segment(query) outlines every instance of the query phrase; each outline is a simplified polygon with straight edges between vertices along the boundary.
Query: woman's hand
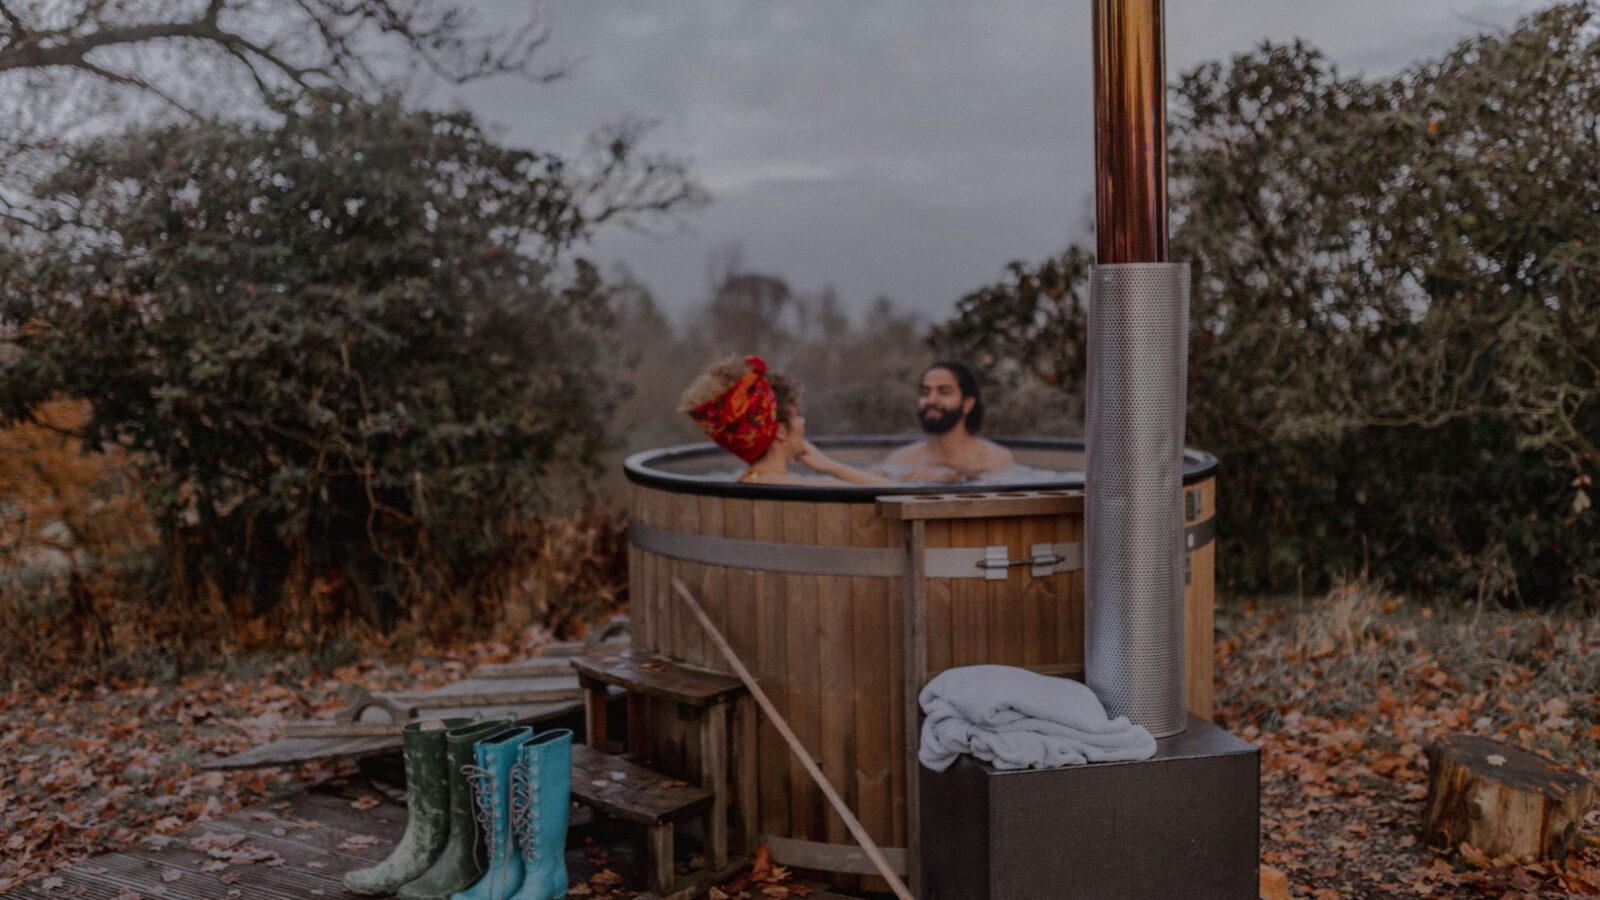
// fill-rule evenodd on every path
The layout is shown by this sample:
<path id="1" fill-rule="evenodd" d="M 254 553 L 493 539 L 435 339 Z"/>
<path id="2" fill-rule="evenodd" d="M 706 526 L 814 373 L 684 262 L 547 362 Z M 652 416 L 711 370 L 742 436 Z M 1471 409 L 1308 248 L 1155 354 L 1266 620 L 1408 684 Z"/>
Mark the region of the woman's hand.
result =
<path id="1" fill-rule="evenodd" d="M 866 472 L 838 461 L 827 455 L 809 441 L 805 441 L 801 454 L 796 459 L 813 470 L 848 483 L 877 486 L 893 484 L 891 480 L 881 475 Z"/>

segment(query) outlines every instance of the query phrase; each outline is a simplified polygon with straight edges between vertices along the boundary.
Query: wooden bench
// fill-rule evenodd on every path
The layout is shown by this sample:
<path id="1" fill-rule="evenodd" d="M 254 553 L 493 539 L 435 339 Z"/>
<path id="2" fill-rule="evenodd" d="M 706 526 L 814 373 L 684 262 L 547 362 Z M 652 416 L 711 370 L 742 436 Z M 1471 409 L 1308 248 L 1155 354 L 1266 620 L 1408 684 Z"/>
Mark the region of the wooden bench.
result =
<path id="1" fill-rule="evenodd" d="M 620 688 L 627 694 L 627 750 L 635 759 L 647 759 L 650 702 L 675 703 L 680 719 L 696 724 L 700 758 L 699 785 L 711 798 L 705 806 L 707 871 L 692 881 L 705 881 L 707 875 L 726 871 L 730 862 L 728 809 L 732 798 L 737 802 L 740 851 L 750 853 L 755 844 L 755 708 L 738 678 L 728 674 L 684 666 L 641 651 L 631 650 L 576 657 L 571 661 L 585 694 L 588 751 L 603 754 L 607 748 L 607 704 L 610 688 Z M 671 825 L 651 831 L 650 854 L 651 890 L 662 891 L 673 872 Z M 730 791 L 729 716 L 732 712 L 736 726 L 735 744 L 740 750 Z M 671 896 L 693 896 L 681 883 Z M 672 780 L 650 772 L 664 783 Z"/>

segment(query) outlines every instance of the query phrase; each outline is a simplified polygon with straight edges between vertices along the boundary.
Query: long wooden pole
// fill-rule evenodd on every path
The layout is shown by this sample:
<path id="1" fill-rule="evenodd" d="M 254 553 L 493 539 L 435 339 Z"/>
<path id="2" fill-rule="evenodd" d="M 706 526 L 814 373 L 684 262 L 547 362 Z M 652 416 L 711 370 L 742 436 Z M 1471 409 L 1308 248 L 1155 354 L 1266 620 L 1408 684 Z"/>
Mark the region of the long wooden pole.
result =
<path id="1" fill-rule="evenodd" d="M 811 755 L 770 701 L 757 682 L 718 630 L 705 614 L 699 603 L 676 576 L 670 579 L 674 590 L 684 602 L 763 711 L 767 715 L 811 777 L 817 784 L 870 860 L 900 900 L 916 900 L 884 857 L 876 844 L 815 763 Z"/>

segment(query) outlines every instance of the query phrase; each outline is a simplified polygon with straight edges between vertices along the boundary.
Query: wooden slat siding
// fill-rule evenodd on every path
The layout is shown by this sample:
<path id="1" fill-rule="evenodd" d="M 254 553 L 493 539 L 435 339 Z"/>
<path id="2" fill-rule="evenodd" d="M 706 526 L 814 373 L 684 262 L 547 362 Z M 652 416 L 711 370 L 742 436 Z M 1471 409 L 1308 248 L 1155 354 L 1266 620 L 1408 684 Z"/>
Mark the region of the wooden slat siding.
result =
<path id="1" fill-rule="evenodd" d="M 1081 664 L 1085 661 L 1084 628 L 1084 573 L 1081 569 L 1061 575 L 1065 580 L 1065 591 L 1057 608 L 1058 613 L 1057 642 L 1056 650 L 1057 660 Z M 1084 520 L 1082 516 L 1065 516 L 1058 520 L 1059 534 L 1058 541 L 1065 543 L 1079 542 L 1083 540 Z"/>
<path id="2" fill-rule="evenodd" d="M 636 609 L 643 622 L 634 628 L 634 641 L 639 647 L 660 653 L 660 643 L 656 636 L 657 624 L 653 579 L 655 568 L 655 555 L 641 551 L 636 551 L 639 564 L 630 569 L 630 606 Z M 634 505 L 635 520 L 653 526 L 654 490 L 635 486 Z"/>
<path id="3" fill-rule="evenodd" d="M 674 559 L 657 554 L 654 558 L 654 601 L 657 620 L 657 638 L 660 644 L 659 653 L 668 658 L 681 660 L 680 624 L 675 616 L 670 588 L 670 581 L 674 574 Z M 675 530 L 677 526 L 677 516 L 676 507 L 679 496 L 671 492 L 663 491 L 657 493 L 657 503 L 652 516 L 661 527 Z"/>
<path id="4" fill-rule="evenodd" d="M 700 566 L 700 585 L 697 595 L 706 614 L 717 628 L 725 633 L 727 627 L 726 614 L 726 592 L 727 570 L 724 566 Z M 725 537 L 724 500 L 717 497 L 703 496 L 697 498 L 698 505 L 699 533 L 715 537 Z M 726 663 L 697 622 L 690 621 L 698 634 L 699 646 L 699 665 L 719 668 Z"/>
<path id="5" fill-rule="evenodd" d="M 894 579 L 852 578 L 830 586 L 828 576 L 764 573 L 731 568 L 721 571 L 725 611 L 719 618 L 735 647 L 748 657 L 780 707 L 815 729 L 816 740 L 806 740 L 830 777 L 874 829 L 871 811 L 875 789 L 887 809 L 885 846 L 905 846 L 907 790 L 914 788 L 914 769 L 908 770 L 904 728 L 872 728 L 874 665 L 889 673 L 887 705 L 890 716 L 904 707 L 905 685 L 900 663 L 905 648 L 897 646 L 900 590 Z M 996 661 L 1081 673 L 1083 658 L 1083 573 L 1073 571 L 1035 580 L 1025 567 L 1016 567 L 1003 583 L 974 578 L 928 582 L 927 616 L 929 673 L 962 664 Z M 813 808 L 802 795 L 812 792 L 807 778 L 798 794 L 793 780 L 804 775 L 767 728 L 758 736 L 759 830 L 809 840 L 839 842 L 838 825 L 819 803 Z M 1058 512 L 1046 515 L 1017 516 L 1013 522 L 925 519 L 930 548 L 1005 546 L 1011 560 L 1025 560 L 1032 543 L 1082 543 L 1080 514 Z M 783 501 L 724 501 L 722 532 L 726 537 L 804 544 L 900 546 L 899 534 L 881 542 L 860 537 L 877 519 L 865 505 L 851 515 L 848 542 L 834 538 L 827 522 L 811 537 L 784 521 Z M 1195 618 L 1210 614 L 1210 595 L 1202 604 L 1196 595 L 1211 583 L 1203 549 L 1194 562 L 1194 586 L 1185 602 Z M 889 743 L 887 789 L 872 776 L 876 763 L 869 735 Z M 702 567 L 688 569 L 689 580 L 713 606 L 715 593 Z M 1190 682 L 1197 690 L 1209 681 L 1194 668 L 1210 654 L 1191 650 Z M 840 721 L 834 699 L 839 685 L 848 686 L 848 718 Z M 888 648 L 871 647 L 855 638 L 872 633 L 892 635 Z M 669 608 L 662 615 L 673 620 L 671 640 L 687 640 L 676 621 L 682 617 Z M 835 660 L 840 646 L 848 646 L 848 676 Z M 1191 627 L 1186 642 L 1210 641 Z M 770 527 L 765 535 L 754 533 L 762 516 Z M 881 611 L 865 600 L 876 596 L 885 599 Z M 834 737 L 841 727 L 849 733 L 842 746 Z M 897 520 L 876 523 L 895 530 L 904 526 Z M 1210 515 L 1215 494 L 1208 494 L 1204 515 Z M 880 611 L 888 616 L 887 632 L 877 618 Z M 972 596 L 956 597 L 964 589 L 975 589 Z M 842 756 L 844 775 L 834 776 Z"/>
<path id="6" fill-rule="evenodd" d="M 647 629 L 635 637 L 635 643 L 641 649 L 664 656 L 670 652 L 671 642 L 665 638 L 670 631 L 670 622 L 664 618 L 665 612 L 661 605 L 663 590 L 658 578 L 664 562 L 656 553 L 644 553 L 642 566 L 638 578 L 643 593 L 633 599 L 647 614 Z M 652 733 L 652 764 L 665 772 L 671 765 L 669 746 L 673 745 L 667 727 L 666 715 L 670 715 L 670 705 L 650 701 L 647 705 L 647 715 Z M 662 526 L 659 511 L 662 505 L 664 492 L 653 489 L 639 489 L 639 515 L 644 523 L 658 527 Z"/>
<path id="7" fill-rule="evenodd" d="M 954 617 L 953 632 L 953 666 L 966 666 L 987 661 L 989 651 L 990 615 L 987 602 L 989 583 L 984 579 L 962 578 L 952 580 L 952 592 L 954 603 L 958 611 Z M 988 523 L 984 519 L 972 520 L 956 520 L 951 523 L 953 547 L 981 548 L 988 544 Z"/>
<path id="8" fill-rule="evenodd" d="M 819 576 L 785 574 L 786 634 L 786 667 L 789 685 L 789 701 L 785 715 L 794 733 L 815 759 L 820 751 L 820 712 L 818 700 L 820 688 L 818 588 Z M 824 823 L 823 808 L 825 800 L 798 759 L 787 753 L 786 758 L 789 768 L 789 830 L 787 836 L 811 840 L 823 840 Z M 817 541 L 817 503 L 781 503 L 785 543 L 814 545 Z"/>
<path id="9" fill-rule="evenodd" d="M 650 644 L 642 645 L 641 649 L 669 658 L 675 646 L 675 625 L 666 606 L 667 592 L 667 560 L 653 552 L 646 555 L 645 573 L 646 595 L 642 600 L 651 610 Z M 648 707 L 651 735 L 651 764 L 663 772 L 677 772 L 674 750 L 680 742 L 674 739 L 674 714 L 671 703 L 649 702 Z M 644 503 L 646 522 L 657 527 L 673 527 L 669 511 L 673 496 L 661 490 L 649 490 Z"/>
<path id="10" fill-rule="evenodd" d="M 1048 607 L 1053 601 L 1054 581 L 1059 576 L 1036 577 L 1029 573 L 1017 601 L 1020 626 L 1021 665 L 1039 665 L 1046 662 L 1045 637 L 1048 633 L 1046 615 Z M 1030 517 L 1019 521 L 1020 536 L 1019 542 L 1025 553 L 1034 543 L 1055 543 L 1056 526 L 1053 517 Z"/>
<path id="11" fill-rule="evenodd" d="M 672 574 L 672 559 L 658 555 L 654 557 L 654 573 L 652 582 L 654 614 L 657 622 L 656 636 L 660 646 L 659 653 L 669 658 L 681 658 L 676 618 L 673 614 L 670 581 Z M 665 491 L 656 491 L 652 516 L 653 522 L 664 528 L 674 528 L 676 495 Z"/>
<path id="12" fill-rule="evenodd" d="M 914 896 L 921 896 L 920 835 L 920 798 L 916 790 L 906 788 L 916 783 L 916 736 L 920 731 L 921 713 L 918 701 L 921 688 L 931 671 L 927 658 L 927 591 L 929 583 L 925 569 L 927 547 L 926 521 L 903 522 L 902 539 L 903 557 L 900 628 L 902 651 L 897 679 L 901 684 L 898 731 L 904 736 L 897 760 L 901 774 L 894 797 L 894 817 L 903 829 L 903 846 L 907 849 L 905 869 L 909 891 Z"/>
<path id="13" fill-rule="evenodd" d="M 899 630 L 899 620 L 892 617 L 893 599 L 900 589 L 899 580 L 857 577 L 849 579 L 848 633 L 850 637 L 853 690 L 850 739 L 853 766 L 851 790 L 847 796 L 859 821 L 879 846 L 895 846 L 891 810 L 892 735 L 898 732 L 898 706 L 894 706 L 894 658 L 898 643 L 892 640 Z M 860 547 L 890 547 L 889 526 L 868 503 L 847 505 L 850 544 Z M 876 877 L 861 880 L 865 890 L 888 891 L 887 883 Z M 885 653 L 884 636 L 891 641 Z"/>
<path id="14" fill-rule="evenodd" d="M 1214 711 L 1214 678 L 1215 648 L 1214 627 L 1216 542 L 1190 553 L 1190 582 L 1186 591 L 1187 708 L 1191 713 L 1210 720 Z M 1200 514 L 1192 521 L 1204 521 L 1216 514 L 1216 479 L 1211 478 L 1193 487 L 1200 492 L 1201 504 Z"/>
<path id="15" fill-rule="evenodd" d="M 927 628 L 926 654 L 929 674 L 935 674 L 954 665 L 953 634 L 960 626 L 957 616 L 958 611 L 950 579 L 931 579 L 927 581 L 927 607 L 925 613 Z M 946 548 L 953 546 L 952 522 L 947 521 L 929 521 L 925 524 L 927 549 Z"/>
<path id="16" fill-rule="evenodd" d="M 878 589 L 882 594 L 888 620 L 888 675 L 890 691 L 885 699 L 888 721 L 897 722 L 901 719 L 901 709 L 906 708 L 906 642 L 901 625 L 901 583 L 894 581 L 881 581 Z M 906 769 L 901 764 L 906 748 L 906 731 L 902 725 L 894 724 L 887 730 L 890 735 L 890 826 L 899 830 L 891 831 L 890 847 L 906 847 L 904 828 L 906 818 Z M 904 548 L 905 525 L 900 522 L 885 522 L 883 541 L 884 548 Z"/>
<path id="17" fill-rule="evenodd" d="M 670 642 L 665 639 L 665 633 L 668 627 L 661 608 L 662 586 L 659 582 L 658 574 L 663 562 L 657 554 L 647 554 L 646 571 L 644 582 L 646 591 L 643 601 L 648 608 L 651 626 L 646 647 L 654 652 L 665 654 L 670 652 Z M 662 491 L 650 490 L 643 497 L 643 515 L 647 524 L 658 526 L 662 525 L 658 514 L 662 501 Z"/>
<path id="18" fill-rule="evenodd" d="M 990 661 L 1017 666 L 1025 664 L 1023 607 L 1030 583 L 1036 580 L 1028 568 L 1011 568 L 1005 581 L 989 582 L 990 638 Z M 1029 559 L 1029 546 L 1024 542 L 1023 519 L 1014 516 L 991 521 L 989 531 L 990 543 L 1006 546 L 1008 560 Z"/>
<path id="19" fill-rule="evenodd" d="M 826 777 L 852 810 L 858 809 L 852 760 L 855 742 L 853 727 L 855 693 L 852 638 L 852 580 L 842 576 L 820 576 L 817 596 L 819 681 L 819 742 L 815 749 Z M 816 542 L 826 546 L 850 546 L 852 538 L 850 504 L 821 504 L 816 506 Z M 843 821 L 830 807 L 823 810 L 825 826 L 823 839 L 836 843 L 851 842 L 848 831 Z"/>
<path id="20" fill-rule="evenodd" d="M 645 575 L 648 564 L 646 554 L 633 545 L 630 539 L 627 550 L 628 568 L 630 632 L 639 646 L 654 648 L 649 636 L 651 627 L 650 607 L 645 598 L 648 592 Z M 629 523 L 638 522 L 648 524 L 645 514 L 644 496 L 646 489 L 634 484 L 629 484 Z"/>
<path id="21" fill-rule="evenodd" d="M 755 573 L 746 569 L 733 568 L 726 570 L 726 630 L 723 634 L 735 652 L 751 665 L 757 657 L 756 625 L 758 610 L 755 594 Z M 722 499 L 724 535 L 731 539 L 753 540 L 755 501 L 740 499 Z M 720 655 L 709 667 L 725 671 L 730 668 Z"/>
<path id="22" fill-rule="evenodd" d="M 754 575 L 755 594 L 751 599 L 754 608 L 756 647 L 752 671 L 781 715 L 789 716 L 791 707 L 789 677 L 785 667 L 787 648 L 785 589 L 784 575 L 757 571 Z M 788 834 L 789 824 L 788 811 L 789 751 L 782 737 L 763 715 L 758 731 L 761 832 Z M 753 512 L 753 538 L 758 541 L 783 541 L 784 533 L 781 511 L 784 504 L 779 501 L 755 501 Z"/>
<path id="23" fill-rule="evenodd" d="M 727 625 L 724 635 L 733 649 L 759 677 L 763 677 L 758 650 L 757 631 L 758 600 L 755 589 L 756 575 L 748 570 L 727 569 L 725 582 L 726 598 L 725 612 Z M 724 536 L 736 539 L 754 539 L 754 501 L 745 499 L 722 499 Z M 759 751 L 760 744 L 758 737 L 752 748 L 738 747 L 736 764 L 758 775 L 751 785 L 752 802 L 740 801 L 740 809 L 753 813 L 752 821 L 740 827 L 752 834 L 758 833 L 760 827 L 759 774 L 761 770 Z M 722 670 L 730 668 L 719 655 L 712 667 Z M 753 853 L 754 846 L 740 848 L 741 853 Z M 754 709 L 754 701 L 747 698 L 744 702 L 748 708 Z M 757 735 L 764 724 L 758 721 L 756 727 Z"/>
<path id="24" fill-rule="evenodd" d="M 673 656 L 676 660 L 702 666 L 707 662 L 706 652 L 707 644 L 702 628 L 691 615 L 686 615 L 675 595 L 669 589 L 664 600 L 672 608 L 668 616 L 676 625 L 675 644 L 678 652 Z M 701 533 L 699 496 L 685 493 L 674 495 L 674 519 L 672 527 L 680 533 L 689 534 Z M 670 564 L 671 574 L 681 580 L 686 586 L 697 592 L 703 580 L 706 567 L 700 564 L 674 559 Z"/>
<path id="25" fill-rule="evenodd" d="M 755 698 L 747 696 L 736 703 L 737 719 L 733 741 L 734 755 L 736 807 L 738 811 L 738 852 L 743 855 L 753 855 L 758 842 L 760 801 L 758 772 L 759 754 L 757 739 L 758 720 L 760 713 Z"/>
<path id="26" fill-rule="evenodd" d="M 1070 617 L 1069 607 L 1072 602 L 1072 578 L 1075 572 L 1058 572 L 1045 583 L 1046 592 L 1040 616 L 1040 635 L 1038 639 L 1039 660 L 1063 663 L 1070 660 L 1061 651 L 1061 631 L 1066 627 Z M 1060 516 L 1055 519 L 1042 520 L 1042 538 L 1060 543 L 1067 543 L 1062 536 L 1067 520 L 1078 520 L 1078 516 Z"/>
<path id="27" fill-rule="evenodd" d="M 689 661 L 689 642 L 693 640 L 696 624 L 681 607 L 670 586 L 673 577 L 683 578 L 691 564 L 661 556 L 658 560 L 657 610 L 663 624 L 663 638 L 668 644 L 667 658 L 679 661 Z M 661 771 L 682 780 L 694 781 L 696 773 L 693 744 L 693 724 L 682 721 L 675 703 L 655 703 L 667 745 L 666 754 L 667 764 Z M 698 517 L 693 495 L 662 492 L 663 506 L 658 512 L 662 526 L 683 531 L 687 517 Z M 693 513 L 686 513 L 685 507 L 694 507 Z M 693 583 L 692 577 L 685 584 Z"/>
<path id="28" fill-rule="evenodd" d="M 728 863 L 730 801 L 728 704 L 718 704 L 705 709 L 698 749 L 700 764 L 699 784 L 713 793 L 715 799 L 712 811 L 706 822 L 706 840 L 711 858 L 711 867 L 720 869 Z"/>

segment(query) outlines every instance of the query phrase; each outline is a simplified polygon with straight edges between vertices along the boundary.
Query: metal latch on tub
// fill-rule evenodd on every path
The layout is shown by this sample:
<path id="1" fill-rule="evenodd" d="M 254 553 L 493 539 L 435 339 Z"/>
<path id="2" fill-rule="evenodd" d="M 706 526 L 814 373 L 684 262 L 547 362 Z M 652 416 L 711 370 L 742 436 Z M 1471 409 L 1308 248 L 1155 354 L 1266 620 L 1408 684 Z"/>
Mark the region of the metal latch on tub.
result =
<path id="1" fill-rule="evenodd" d="M 1009 560 L 1007 546 L 986 546 L 984 550 L 984 555 L 977 563 L 978 568 L 983 571 L 983 577 L 987 580 L 1005 580 L 1012 564 Z"/>
<path id="2" fill-rule="evenodd" d="M 1030 546 L 1032 568 L 1030 573 L 1036 577 L 1046 577 L 1056 573 L 1057 567 L 1070 561 L 1066 554 L 1058 551 L 1058 546 L 1051 543 L 1037 543 Z"/>
<path id="3" fill-rule="evenodd" d="M 1028 567 L 1031 575 L 1039 577 L 1080 570 L 1082 566 L 1082 545 L 1078 543 L 1037 543 L 1029 546 L 1029 557 L 1014 560 L 1009 558 L 1008 549 L 1002 545 L 973 548 L 926 549 L 924 560 L 924 576 L 928 578 L 983 578 L 987 580 L 1004 580 L 1011 569 Z"/>

